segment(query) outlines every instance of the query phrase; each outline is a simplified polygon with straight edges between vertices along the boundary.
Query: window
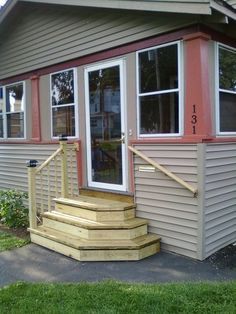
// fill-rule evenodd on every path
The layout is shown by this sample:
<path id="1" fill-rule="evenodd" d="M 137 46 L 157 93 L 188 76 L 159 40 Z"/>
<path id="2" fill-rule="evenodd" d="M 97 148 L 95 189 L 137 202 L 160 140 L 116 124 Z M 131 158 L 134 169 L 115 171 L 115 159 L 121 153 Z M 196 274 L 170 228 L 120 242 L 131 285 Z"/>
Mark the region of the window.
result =
<path id="1" fill-rule="evenodd" d="M 218 84 L 217 92 L 218 98 L 218 124 L 217 126 L 219 134 L 236 134 L 236 50 L 223 46 L 218 45 Z"/>
<path id="2" fill-rule="evenodd" d="M 3 118 L 4 105 L 3 100 L 3 89 L 4 88 L 0 87 L 0 138 L 3 138 L 4 137 L 4 133 Z"/>
<path id="3" fill-rule="evenodd" d="M 57 137 L 62 134 L 68 137 L 75 137 L 76 135 L 75 110 L 76 105 L 75 86 L 75 74 L 73 69 L 71 69 L 56 73 L 51 74 L 51 97 L 52 119 L 52 137 Z"/>
<path id="4" fill-rule="evenodd" d="M 18 83 L 6 86 L 0 87 L 0 138 L 25 138 L 25 130 L 24 132 L 25 124 L 24 120 L 25 116 L 24 110 L 25 112 L 24 89 L 24 82 Z"/>
<path id="5" fill-rule="evenodd" d="M 139 134 L 144 137 L 170 135 L 180 135 L 180 87 L 179 54 L 180 46 L 178 42 L 173 44 L 165 45 L 150 49 L 138 52 L 138 94 Z"/>

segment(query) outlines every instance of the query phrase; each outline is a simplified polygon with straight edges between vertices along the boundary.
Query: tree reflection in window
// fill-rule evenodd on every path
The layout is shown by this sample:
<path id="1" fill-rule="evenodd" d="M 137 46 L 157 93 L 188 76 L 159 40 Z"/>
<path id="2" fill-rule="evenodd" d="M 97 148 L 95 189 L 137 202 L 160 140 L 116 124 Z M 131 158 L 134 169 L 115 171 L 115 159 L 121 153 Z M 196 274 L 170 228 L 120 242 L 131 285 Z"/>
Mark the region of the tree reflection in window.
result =
<path id="1" fill-rule="evenodd" d="M 57 137 L 62 134 L 73 138 L 76 134 L 75 117 L 75 90 L 74 81 L 75 83 L 74 74 L 74 70 L 72 69 L 56 73 L 51 75 L 51 94 L 52 116 L 52 136 Z"/>
<path id="2" fill-rule="evenodd" d="M 219 53 L 219 69 L 220 89 L 230 90 L 231 91 L 235 91 L 236 93 L 236 51 L 231 51 L 227 49 L 220 48 Z"/>
<path id="3" fill-rule="evenodd" d="M 73 104 L 74 102 L 74 79 L 73 70 L 67 70 L 69 71 L 65 71 L 54 74 L 51 77 L 51 82 L 52 102 L 52 106 L 55 106 L 69 104 Z"/>
<path id="4" fill-rule="evenodd" d="M 139 88 L 138 92 L 139 96 L 139 116 L 140 134 L 148 136 L 148 135 L 169 134 L 179 134 L 179 71 L 178 56 L 179 44 L 175 43 L 176 44 L 167 45 L 139 52 L 138 56 L 139 76 Z"/>
<path id="5" fill-rule="evenodd" d="M 0 138 L 3 138 L 4 137 L 3 130 L 3 89 L 4 88 L 0 87 Z"/>
<path id="6" fill-rule="evenodd" d="M 236 132 L 236 122 L 235 124 L 236 118 L 236 50 L 231 49 L 224 47 L 219 46 L 219 70 L 218 68 L 219 74 L 219 132 Z"/>

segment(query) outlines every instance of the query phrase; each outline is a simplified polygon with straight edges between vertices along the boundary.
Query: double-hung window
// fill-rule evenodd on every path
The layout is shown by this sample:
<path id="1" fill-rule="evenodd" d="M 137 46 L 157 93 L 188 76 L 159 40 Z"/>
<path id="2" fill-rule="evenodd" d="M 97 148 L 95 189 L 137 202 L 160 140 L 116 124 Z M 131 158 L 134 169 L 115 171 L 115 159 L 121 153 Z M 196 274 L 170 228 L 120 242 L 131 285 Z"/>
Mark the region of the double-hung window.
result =
<path id="1" fill-rule="evenodd" d="M 76 112 L 76 84 L 75 73 L 74 69 L 67 70 L 51 74 L 51 99 L 52 121 L 52 137 L 57 137 L 62 134 L 68 137 L 73 137 L 77 136 L 77 129 L 75 116 Z"/>
<path id="2" fill-rule="evenodd" d="M 138 80 L 137 84 L 138 94 L 138 113 L 139 135 L 143 137 L 175 135 L 180 135 L 181 131 L 181 125 L 180 121 L 181 117 L 180 76 L 180 43 L 172 43 L 141 51 L 137 53 L 138 75 Z"/>
<path id="3" fill-rule="evenodd" d="M 17 83 L 1 87 L 0 88 L 0 138 L 8 139 L 9 138 L 17 139 L 20 138 L 25 138 L 25 96 L 24 98 L 25 92 L 25 87 L 23 82 Z"/>
<path id="4" fill-rule="evenodd" d="M 235 49 L 220 45 L 217 45 L 217 69 L 218 73 L 217 92 L 217 100 L 218 105 L 217 112 L 217 128 L 218 134 L 227 135 L 236 135 L 236 49 Z"/>

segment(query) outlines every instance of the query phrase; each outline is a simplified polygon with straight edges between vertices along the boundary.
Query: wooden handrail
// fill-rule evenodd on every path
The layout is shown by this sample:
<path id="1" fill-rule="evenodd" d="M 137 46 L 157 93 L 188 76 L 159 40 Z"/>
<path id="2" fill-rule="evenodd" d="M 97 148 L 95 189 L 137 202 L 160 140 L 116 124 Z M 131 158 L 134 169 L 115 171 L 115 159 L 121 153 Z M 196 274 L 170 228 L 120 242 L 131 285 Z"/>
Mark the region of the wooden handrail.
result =
<path id="1" fill-rule="evenodd" d="M 193 187 L 177 176 L 155 161 L 154 161 L 148 157 L 147 156 L 131 146 L 128 146 L 129 150 L 150 164 L 154 167 L 162 172 L 166 175 L 174 180 L 187 189 L 193 193 L 195 198 L 197 195 L 197 189 Z"/>
<path id="2" fill-rule="evenodd" d="M 39 166 L 36 171 L 36 175 L 38 173 L 50 163 L 56 156 L 62 152 L 62 148 L 60 146 L 46 161 L 42 163 L 43 164 Z"/>

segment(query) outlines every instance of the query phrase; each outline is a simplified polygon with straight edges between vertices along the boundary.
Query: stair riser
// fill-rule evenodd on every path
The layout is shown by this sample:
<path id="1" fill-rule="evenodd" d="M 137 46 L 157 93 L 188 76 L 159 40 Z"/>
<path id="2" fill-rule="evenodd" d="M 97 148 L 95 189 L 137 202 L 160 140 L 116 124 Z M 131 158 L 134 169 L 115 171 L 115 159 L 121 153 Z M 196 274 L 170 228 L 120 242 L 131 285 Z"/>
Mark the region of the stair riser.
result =
<path id="1" fill-rule="evenodd" d="M 159 243 L 152 244 L 141 249 L 137 250 L 79 250 L 69 247 L 65 245 L 43 237 L 35 234 L 31 233 L 31 240 L 32 242 L 62 254 L 80 261 L 116 261 L 139 260 L 159 252 L 160 248 Z"/>
<path id="2" fill-rule="evenodd" d="M 35 234 L 31 232 L 30 236 L 31 240 L 31 242 L 52 250 L 56 252 L 60 253 L 64 255 L 80 261 L 81 259 L 80 250 L 75 249 L 65 245 L 43 237 L 39 235 Z"/>
<path id="3" fill-rule="evenodd" d="M 44 216 L 43 220 L 43 224 L 44 226 L 58 231 L 62 231 L 71 235 L 78 236 L 84 239 L 102 239 L 106 240 L 113 239 L 133 239 L 140 236 L 147 234 L 147 225 L 138 226 L 138 227 L 130 229 L 113 229 L 103 230 L 99 229 L 99 230 L 88 229 L 71 225 L 69 224 L 46 218 Z"/>
<path id="4" fill-rule="evenodd" d="M 56 204 L 56 210 L 62 213 L 63 213 L 90 220 L 99 222 L 100 221 L 117 221 L 130 219 L 135 217 L 135 210 L 134 208 L 126 210 L 120 211 L 103 211 L 105 212 L 99 211 L 95 211 L 87 209 L 80 208 L 76 208 L 72 206 L 68 205 L 60 204 Z"/>

